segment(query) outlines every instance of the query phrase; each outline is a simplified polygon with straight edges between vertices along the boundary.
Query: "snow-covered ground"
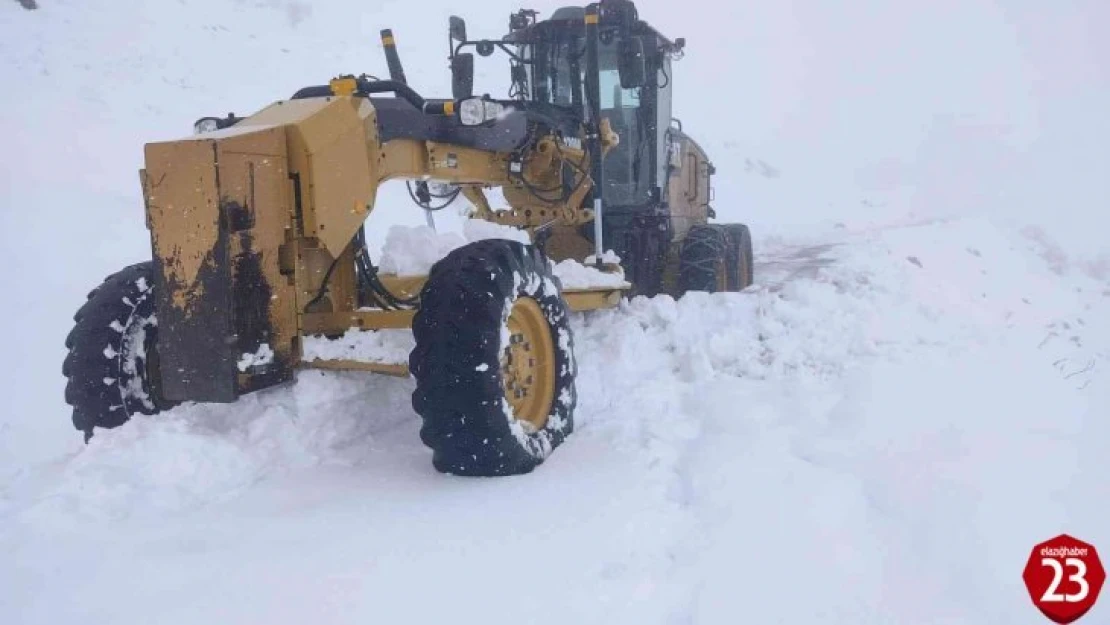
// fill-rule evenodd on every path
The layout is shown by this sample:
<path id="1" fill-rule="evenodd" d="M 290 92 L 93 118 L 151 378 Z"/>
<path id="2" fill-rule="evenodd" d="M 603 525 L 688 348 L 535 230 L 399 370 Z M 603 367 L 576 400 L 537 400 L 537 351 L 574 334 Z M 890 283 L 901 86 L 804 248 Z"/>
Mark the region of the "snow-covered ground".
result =
<path id="1" fill-rule="evenodd" d="M 379 27 L 395 27 L 410 78 L 423 92 L 447 92 L 439 34 L 419 31 L 461 7 L 388 1 L 195 0 L 124 3 L 44 0 L 36 13 L 0 2 L 0 79 L 16 90 L 0 100 L 0 132 L 9 143 L 0 172 L 7 360 L 0 417 L 0 623 L 501 623 L 1022 625 L 1043 622 L 1021 584 L 1021 570 L 1032 544 L 1064 532 L 1110 547 L 1110 267 L 1106 259 L 1110 82 L 1097 29 L 1107 15 L 1103 2 L 1042 3 L 975 0 L 827 3 L 706 3 L 678 13 L 664 0 L 642 1 L 644 16 L 691 42 L 676 71 L 677 113 L 715 157 L 718 213 L 756 224 L 757 284 L 743 293 L 637 300 L 572 319 L 580 370 L 577 430 L 534 474 L 503 480 L 462 479 L 434 473 L 409 403 L 412 381 L 357 373 L 301 372 L 295 385 L 254 394 L 231 406 L 188 405 L 96 436 L 87 448 L 69 425 L 59 369 L 70 315 L 101 277 L 148 254 L 136 176 L 143 141 L 180 135 L 197 116 L 249 110 L 341 71 L 383 71 L 374 39 Z M 387 225 L 424 223 L 399 187 L 391 187 L 370 219 L 375 246 L 386 246 Z M 512 4 L 495 0 L 465 9 L 474 35 L 497 35 Z M 467 235 L 455 212 L 443 211 L 439 227 Z M 1083 622 L 1107 622 L 1106 596 Z M 733 55 L 724 84 L 719 50 Z"/>
<path id="2" fill-rule="evenodd" d="M 4 490 L 0 552 L 5 553 L 7 622 L 165 622 L 437 622 L 731 623 L 746 610 L 768 623 L 1036 623 L 1018 576 L 1029 546 L 1065 529 L 1097 544 L 1110 544 L 1110 481 L 1104 468 L 1110 437 L 1110 285 L 1050 270 L 1040 244 L 980 219 L 908 224 L 784 244 L 763 254 L 759 284 L 742 294 L 635 299 L 615 311 L 575 315 L 574 324 L 580 363 L 578 431 L 535 475 L 494 481 L 451 478 L 433 473 L 409 405 L 410 381 L 356 374 L 301 372 L 295 386 L 263 392 L 230 406 L 189 406 L 97 436 L 89 448 L 21 471 Z"/>

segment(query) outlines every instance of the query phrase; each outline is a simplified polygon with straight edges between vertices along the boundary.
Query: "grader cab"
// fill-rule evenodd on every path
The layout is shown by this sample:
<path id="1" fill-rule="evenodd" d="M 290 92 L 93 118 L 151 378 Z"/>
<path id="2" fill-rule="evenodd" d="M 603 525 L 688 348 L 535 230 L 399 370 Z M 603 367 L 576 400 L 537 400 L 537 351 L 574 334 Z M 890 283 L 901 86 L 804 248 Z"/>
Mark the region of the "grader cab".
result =
<path id="1" fill-rule="evenodd" d="M 423 420 L 421 435 L 438 470 L 463 475 L 509 475 L 533 470 L 572 431 L 576 394 L 571 312 L 616 306 L 624 295 L 741 290 L 752 282 L 751 238 L 745 226 L 709 224 L 712 164 L 672 117 L 672 61 L 682 56 L 684 40 L 671 41 L 640 19 L 629 0 L 604 0 L 586 7 L 560 9 L 545 21 L 526 9 L 511 16 L 508 36 L 470 41 L 463 20 L 452 17 L 449 30 L 452 98 L 425 98 L 408 86 L 391 30 L 381 31 L 390 79 L 345 75 L 298 92 L 247 117 L 201 118 L 189 138 L 147 144 L 141 177 L 153 257 L 109 277 L 77 313 L 64 368 L 74 424 L 90 438 L 95 428 L 117 427 L 136 414 L 152 415 L 183 402 L 232 402 L 245 394 L 292 381 L 299 367 L 364 370 L 416 378 L 413 407 Z M 509 237 L 475 241 L 451 252 L 422 276 L 384 274 L 372 260 L 364 235 L 381 183 L 405 179 L 418 206 L 429 212 L 462 195 L 473 207 L 470 217 L 527 232 L 528 245 Z M 307 341 L 412 328 L 413 345 L 407 361 L 306 358 Z M 509 99 L 473 94 L 475 56 L 508 58 Z M 561 284 L 551 261 L 574 260 L 597 272 L 624 278 L 586 287 Z M 508 206 L 493 208 L 485 193 L 498 187 Z"/>

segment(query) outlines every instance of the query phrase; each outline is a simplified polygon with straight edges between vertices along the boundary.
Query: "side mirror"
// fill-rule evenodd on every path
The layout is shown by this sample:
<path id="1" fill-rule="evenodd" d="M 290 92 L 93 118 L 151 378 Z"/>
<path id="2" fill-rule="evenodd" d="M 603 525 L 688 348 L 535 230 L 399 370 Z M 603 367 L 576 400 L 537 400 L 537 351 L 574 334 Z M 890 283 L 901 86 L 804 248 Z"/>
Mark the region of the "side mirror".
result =
<path id="1" fill-rule="evenodd" d="M 474 71 L 474 57 L 472 53 L 460 53 L 451 58 L 452 86 L 452 92 L 454 100 L 463 100 L 473 97 Z"/>
<path id="2" fill-rule="evenodd" d="M 457 16 L 451 16 L 449 19 L 449 34 L 450 38 L 461 43 L 467 41 L 466 25 L 465 20 Z"/>
<path id="3" fill-rule="evenodd" d="M 622 39 L 619 46 L 618 66 L 621 88 L 628 89 L 642 87 L 647 84 L 647 75 L 646 58 L 642 39 L 638 37 Z"/>

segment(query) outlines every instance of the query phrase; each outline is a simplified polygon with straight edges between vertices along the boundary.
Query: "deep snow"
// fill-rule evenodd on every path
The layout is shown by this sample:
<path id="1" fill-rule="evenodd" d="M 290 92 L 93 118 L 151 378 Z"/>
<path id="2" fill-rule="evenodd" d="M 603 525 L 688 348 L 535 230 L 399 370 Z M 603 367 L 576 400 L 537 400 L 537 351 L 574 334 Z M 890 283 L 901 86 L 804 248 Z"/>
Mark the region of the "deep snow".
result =
<path id="1" fill-rule="evenodd" d="M 580 370 L 577 432 L 534 473 L 517 479 L 467 480 L 435 474 L 409 404 L 411 380 L 305 371 L 294 386 L 256 394 L 232 406 L 187 406 L 98 435 L 87 449 L 69 425 L 59 372 L 69 317 L 101 277 L 149 254 L 136 176 L 143 141 L 180 136 L 198 116 L 248 111 L 341 71 L 383 71 L 376 30 L 394 26 L 410 78 L 423 93 L 447 92 L 441 30 L 450 11 L 465 14 L 475 35 L 498 35 L 512 4 L 455 5 L 277 0 L 194 0 L 125 3 L 43 0 L 37 13 L 0 2 L 0 79 L 20 89 L 0 102 L 0 131 L 9 143 L 0 177 L 6 308 L 5 410 L 0 412 L 0 623 L 388 622 L 773 623 L 1008 625 L 1044 622 L 1021 586 L 1020 572 L 1032 544 L 1065 531 L 1100 546 L 1109 545 L 1110 288 L 1106 262 L 1110 85 L 1100 31 L 1108 6 L 1096 0 L 1056 4 L 962 0 L 697 4 L 642 1 L 643 15 L 691 41 L 688 57 L 676 66 L 676 112 L 714 157 L 720 217 L 755 225 L 758 283 L 743 294 L 642 299 L 573 319 Z M 370 222 L 372 243 L 380 250 L 390 225 L 425 223 L 398 186 L 387 187 Z M 442 233 L 463 231 L 455 208 L 436 215 Z M 493 82 L 495 62 L 479 62 L 479 81 Z M 1106 621 L 1106 597 L 1083 622 Z"/>
<path id="2" fill-rule="evenodd" d="M 580 367 L 578 430 L 535 474 L 514 479 L 468 480 L 434 474 L 408 402 L 410 380 L 304 371 L 295 386 L 258 393 L 232 406 L 189 406 L 97 436 L 87 450 L 21 472 L 4 491 L 0 551 L 6 554 L 6 609 L 15 622 L 168 622 L 359 622 L 369 618 L 426 622 L 446 619 L 545 622 L 735 622 L 738 612 L 787 623 L 1040 623 L 1024 595 L 1019 573 L 1029 546 L 1064 529 L 1096 544 L 1108 544 L 1105 455 L 1109 450 L 1110 286 L 1050 270 L 1037 243 L 978 219 L 907 224 L 768 249 L 757 267 L 760 283 L 743 293 L 632 300 L 618 310 L 574 315 Z"/>

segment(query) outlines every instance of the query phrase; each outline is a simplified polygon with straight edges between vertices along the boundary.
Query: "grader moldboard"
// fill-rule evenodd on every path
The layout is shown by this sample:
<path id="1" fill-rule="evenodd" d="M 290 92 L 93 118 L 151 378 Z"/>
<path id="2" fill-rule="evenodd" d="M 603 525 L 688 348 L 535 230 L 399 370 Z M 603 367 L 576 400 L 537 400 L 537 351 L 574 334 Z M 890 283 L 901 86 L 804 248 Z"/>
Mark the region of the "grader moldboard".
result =
<path id="1" fill-rule="evenodd" d="M 531 9 L 512 14 L 509 35 L 497 40 L 468 40 L 464 21 L 452 16 L 449 32 L 452 99 L 425 99 L 408 86 L 391 31 L 381 31 L 390 79 L 346 75 L 306 88 L 247 117 L 201 118 L 188 139 L 146 144 L 142 184 L 153 258 L 108 277 L 76 315 L 63 368 L 75 426 L 89 439 L 95 429 L 120 426 L 135 414 L 152 415 L 183 402 L 233 402 L 242 395 L 292 381 L 298 367 L 364 370 L 416 378 L 412 406 L 422 419 L 421 440 L 433 450 L 433 465 L 444 473 L 490 476 L 528 473 L 572 432 L 576 370 L 568 312 L 614 307 L 624 295 L 741 290 L 752 282 L 752 241 L 745 225 L 709 224 L 713 165 L 671 116 L 672 61 L 682 56 L 685 40 L 670 41 L 642 20 L 629 0 L 605 0 L 588 6 L 563 8 L 542 22 Z M 416 203 L 429 212 L 462 195 L 474 206 L 470 217 L 526 230 L 532 245 L 501 239 L 480 240 L 454 250 L 421 278 L 382 274 L 369 258 L 363 227 L 381 183 L 404 178 Z M 303 360 L 304 337 L 411 327 L 416 343 L 407 363 Z M 625 288 L 563 289 L 548 260 L 572 259 L 625 275 Z M 485 58 L 499 51 L 509 58 L 511 87 L 507 100 L 473 96 L 474 52 Z M 493 210 L 483 190 L 499 186 L 510 208 Z M 619 266 L 603 263 L 609 249 L 620 257 Z"/>

